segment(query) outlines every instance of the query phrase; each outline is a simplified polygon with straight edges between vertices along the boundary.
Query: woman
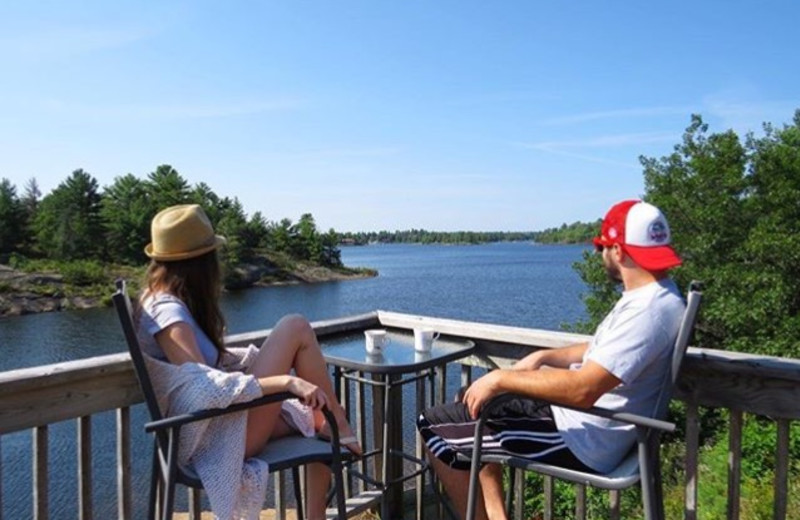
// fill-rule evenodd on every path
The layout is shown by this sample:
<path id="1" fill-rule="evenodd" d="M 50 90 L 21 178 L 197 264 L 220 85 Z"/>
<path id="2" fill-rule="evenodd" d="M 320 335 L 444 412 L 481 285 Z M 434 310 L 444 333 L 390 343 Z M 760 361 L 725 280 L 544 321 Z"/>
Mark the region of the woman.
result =
<path id="1" fill-rule="evenodd" d="M 140 298 L 141 312 L 139 327 L 143 350 L 153 358 L 175 365 L 194 363 L 230 372 L 231 353 L 223 345 L 225 322 L 219 307 L 221 288 L 221 273 L 216 251 L 226 240 L 215 234 L 207 216 L 199 205 L 180 205 L 165 209 L 157 214 L 152 221 L 152 242 L 144 250 L 152 260 L 147 271 L 144 289 Z M 262 395 L 288 391 L 297 396 L 300 403 L 290 401 L 253 408 L 247 412 L 244 440 L 244 458 L 258 454 L 270 440 L 300 432 L 307 436 L 316 434 L 325 439 L 330 435 L 320 410 L 326 404 L 336 418 L 342 444 L 357 455 L 362 453 L 341 405 L 337 401 L 315 333 L 302 316 L 292 315 L 281 319 L 261 348 L 238 360 L 238 368 L 256 379 Z M 325 518 L 325 493 L 330 483 L 330 470 L 323 464 L 311 464 L 307 472 L 308 519 Z M 219 443 L 230 443 L 229 438 Z"/>

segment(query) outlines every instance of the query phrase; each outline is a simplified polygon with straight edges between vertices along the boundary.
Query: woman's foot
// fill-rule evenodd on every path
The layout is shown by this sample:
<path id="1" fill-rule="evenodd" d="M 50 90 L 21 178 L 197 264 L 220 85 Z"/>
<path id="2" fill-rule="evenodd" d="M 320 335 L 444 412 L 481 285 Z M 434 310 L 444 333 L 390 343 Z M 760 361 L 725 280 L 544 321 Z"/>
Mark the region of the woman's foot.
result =
<path id="1" fill-rule="evenodd" d="M 338 424 L 339 440 L 341 445 L 345 447 L 352 453 L 357 456 L 361 456 L 363 452 L 359 443 L 358 439 L 355 435 L 351 426 L 344 420 Z M 330 442 L 331 440 L 331 434 L 329 425 L 326 420 L 322 425 L 317 435 L 321 439 Z"/>

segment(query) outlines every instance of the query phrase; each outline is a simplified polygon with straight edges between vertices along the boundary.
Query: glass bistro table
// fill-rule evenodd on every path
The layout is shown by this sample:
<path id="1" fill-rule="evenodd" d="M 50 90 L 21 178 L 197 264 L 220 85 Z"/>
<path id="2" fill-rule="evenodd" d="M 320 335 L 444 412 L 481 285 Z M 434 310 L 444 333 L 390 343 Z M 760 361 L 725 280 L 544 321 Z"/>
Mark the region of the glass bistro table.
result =
<path id="1" fill-rule="evenodd" d="M 413 333 L 389 330 L 388 343 L 377 356 L 368 355 L 365 349 L 365 338 L 363 332 L 322 341 L 322 352 L 329 365 L 335 366 L 337 390 L 341 394 L 341 379 L 354 382 L 359 392 L 363 384 L 372 387 L 374 430 L 383 429 L 378 438 L 382 445 L 380 449 L 366 452 L 364 457 L 377 456 L 379 464 L 375 472 L 376 478 L 359 476 L 384 491 L 381 518 L 386 519 L 403 517 L 402 506 L 403 483 L 417 476 L 417 518 L 421 518 L 421 502 L 424 479 L 422 475 L 428 466 L 423 459 L 419 437 L 415 434 L 417 447 L 415 456 L 403 452 L 403 397 L 402 386 L 416 381 L 417 405 L 411 424 L 416 423 L 416 415 L 426 404 L 425 381 L 429 383 L 431 402 L 433 402 L 434 376 L 437 368 L 471 355 L 476 347 L 472 340 L 442 337 L 434 341 L 431 352 L 420 353 L 415 351 Z M 404 460 L 417 468 L 409 473 L 403 473 Z M 363 406 L 364 396 L 360 394 L 356 398 L 357 406 Z M 349 394 L 345 384 L 345 401 Z M 359 415 L 363 421 L 364 415 L 362 411 Z M 364 431 L 360 423 L 357 429 Z"/>

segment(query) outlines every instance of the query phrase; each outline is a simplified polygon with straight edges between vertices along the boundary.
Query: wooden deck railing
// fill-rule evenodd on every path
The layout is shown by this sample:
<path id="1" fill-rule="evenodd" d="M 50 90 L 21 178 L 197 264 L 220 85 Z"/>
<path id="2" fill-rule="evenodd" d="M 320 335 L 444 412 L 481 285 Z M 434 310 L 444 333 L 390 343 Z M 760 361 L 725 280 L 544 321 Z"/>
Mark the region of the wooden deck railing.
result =
<path id="1" fill-rule="evenodd" d="M 76 361 L 0 373 L 0 443 L 5 435 L 26 430 L 32 431 L 32 512 L 23 514 L 39 520 L 49 519 L 49 490 L 53 484 L 48 479 L 49 428 L 56 423 L 74 420 L 76 424 L 77 494 L 74 498 L 75 518 L 93 519 L 93 462 L 97 454 L 93 449 L 92 416 L 112 410 L 116 416 L 116 460 L 117 516 L 122 519 L 133 518 L 133 499 L 131 465 L 131 437 L 145 434 L 138 429 L 132 431 L 130 407 L 142 400 L 127 353 Z M 698 462 L 699 446 L 698 409 L 702 407 L 728 409 L 730 418 L 730 449 L 728 471 L 727 518 L 738 519 L 741 477 L 742 416 L 745 412 L 776 421 L 778 434 L 775 459 L 773 518 L 780 520 L 787 518 L 790 423 L 800 419 L 800 360 L 767 357 L 728 352 L 690 349 L 679 378 L 676 397 L 687 404 L 684 518 L 694 520 L 704 505 L 698 502 Z M 379 311 L 365 315 L 315 323 L 315 329 L 322 341 L 329 336 L 377 326 L 400 329 L 411 329 L 422 324 L 433 327 L 445 334 L 474 340 L 479 347 L 476 355 L 463 361 L 460 369 L 462 382 L 471 380 L 473 367 L 503 367 L 536 348 L 556 348 L 588 338 L 581 335 L 441 319 Z M 228 337 L 229 345 L 259 343 L 270 331 L 260 331 Z M 545 481 L 545 518 L 552 518 L 552 481 Z M 0 456 L 0 519 L 3 515 L 3 480 L 10 472 Z M 585 489 L 577 489 L 576 517 L 585 518 Z M 619 495 L 611 494 L 611 518 L 618 514 Z M 281 486 L 277 486 L 276 503 L 282 516 Z M 357 409 L 363 409 L 364 395 L 356 392 Z M 444 391 L 445 374 L 439 373 L 439 388 Z M 151 456 L 137 453 L 136 458 Z"/>

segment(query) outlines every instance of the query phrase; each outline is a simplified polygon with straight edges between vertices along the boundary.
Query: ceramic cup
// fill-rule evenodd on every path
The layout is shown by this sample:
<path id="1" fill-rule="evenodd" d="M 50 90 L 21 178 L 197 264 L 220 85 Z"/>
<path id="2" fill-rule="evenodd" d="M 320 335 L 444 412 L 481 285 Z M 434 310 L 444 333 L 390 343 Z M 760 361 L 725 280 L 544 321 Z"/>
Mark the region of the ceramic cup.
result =
<path id="1" fill-rule="evenodd" d="M 375 356 L 381 354 L 384 346 L 389 343 L 386 330 L 380 329 L 370 329 L 364 331 L 365 337 L 365 346 L 367 354 Z"/>
<path id="2" fill-rule="evenodd" d="M 414 328 L 414 347 L 416 352 L 430 352 L 434 341 L 439 337 L 439 333 L 436 333 L 433 329 L 425 328 Z"/>

